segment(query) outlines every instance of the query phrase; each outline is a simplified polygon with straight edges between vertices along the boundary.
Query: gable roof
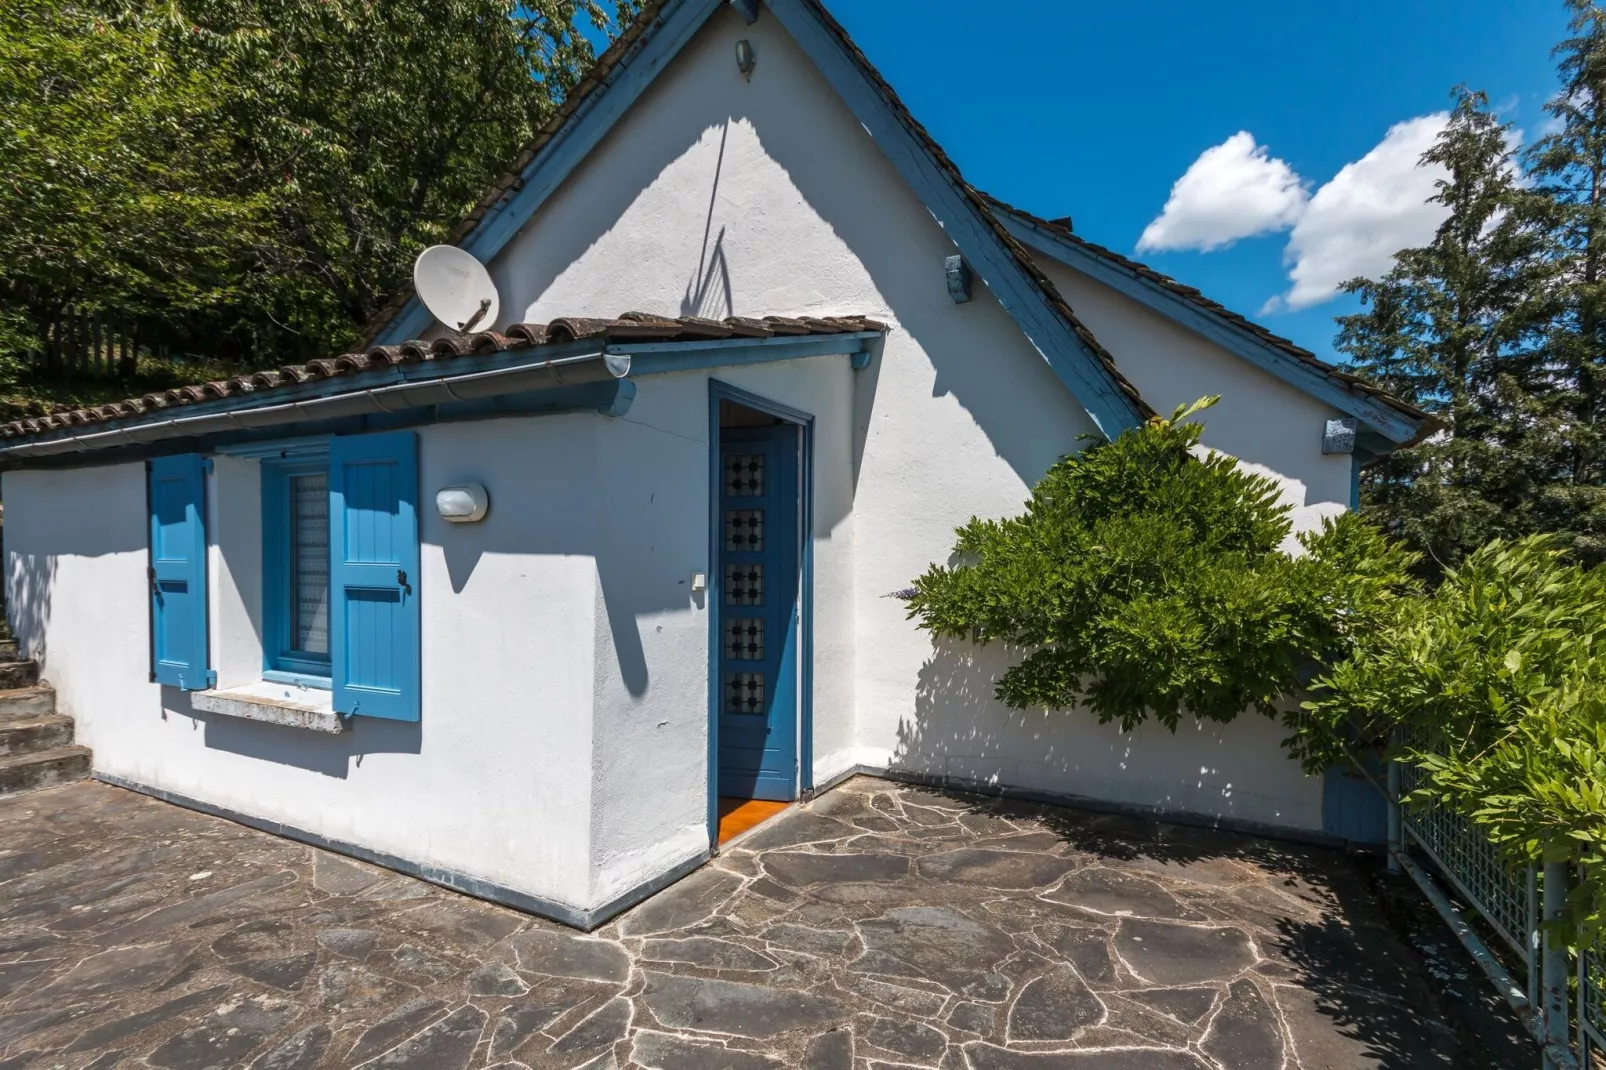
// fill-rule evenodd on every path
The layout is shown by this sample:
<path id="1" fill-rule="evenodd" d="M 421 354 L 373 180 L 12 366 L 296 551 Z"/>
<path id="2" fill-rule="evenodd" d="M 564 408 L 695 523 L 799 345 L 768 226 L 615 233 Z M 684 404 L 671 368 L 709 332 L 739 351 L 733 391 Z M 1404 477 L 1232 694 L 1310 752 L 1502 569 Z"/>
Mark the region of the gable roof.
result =
<path id="1" fill-rule="evenodd" d="M 1358 376 L 1321 359 L 1312 352 L 1206 297 L 1203 293 L 1141 263 L 1075 234 L 1065 220 L 1046 220 L 985 194 L 988 204 L 1018 239 L 1062 264 L 1106 284 L 1185 327 L 1202 334 L 1281 379 L 1363 422 L 1373 434 L 1386 440 L 1387 445 L 1373 441 L 1374 453 L 1411 445 L 1432 433 L 1439 425 L 1432 415 L 1391 395 Z"/>
<path id="2" fill-rule="evenodd" d="M 1154 415 L 1138 391 L 1021 245 L 992 213 L 982 196 L 968 182 L 818 0 L 768 0 L 765 8 L 802 48 L 950 237 L 973 271 L 980 277 L 1107 437 L 1112 437 Z M 451 241 L 488 262 L 540 208 L 725 0 L 648 0 L 639 17 L 614 41 L 557 112 L 452 233 Z M 392 344 L 424 330 L 430 318 L 408 286 L 377 318 L 370 341 Z M 755 4 L 737 5 L 744 18 L 758 17 Z"/>

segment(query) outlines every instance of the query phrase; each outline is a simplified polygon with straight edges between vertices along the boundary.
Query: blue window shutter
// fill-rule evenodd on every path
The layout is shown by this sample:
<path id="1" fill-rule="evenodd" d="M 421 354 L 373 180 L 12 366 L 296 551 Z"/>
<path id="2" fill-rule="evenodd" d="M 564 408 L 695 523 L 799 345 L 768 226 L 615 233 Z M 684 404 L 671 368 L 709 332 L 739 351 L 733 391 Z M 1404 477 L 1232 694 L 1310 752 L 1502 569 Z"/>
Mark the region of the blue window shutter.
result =
<path id="1" fill-rule="evenodd" d="M 413 432 L 337 437 L 331 441 L 330 468 L 331 532 L 331 649 L 333 708 L 340 713 L 413 721 L 420 717 L 419 543 L 416 510 L 418 481 L 416 437 Z"/>
<path id="2" fill-rule="evenodd" d="M 153 681 L 187 690 L 201 690 L 210 686 L 208 663 L 205 503 L 205 460 L 198 454 L 152 459 L 148 469 L 148 494 L 150 551 L 149 582 L 151 605 Z"/>

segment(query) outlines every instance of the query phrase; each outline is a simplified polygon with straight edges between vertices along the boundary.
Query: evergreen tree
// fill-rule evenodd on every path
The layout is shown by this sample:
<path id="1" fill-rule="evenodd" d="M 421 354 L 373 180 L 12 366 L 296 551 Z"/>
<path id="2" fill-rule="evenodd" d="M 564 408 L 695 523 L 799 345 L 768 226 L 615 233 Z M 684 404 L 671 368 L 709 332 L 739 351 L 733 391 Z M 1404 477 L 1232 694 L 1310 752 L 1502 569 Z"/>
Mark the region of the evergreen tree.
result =
<path id="1" fill-rule="evenodd" d="M 1461 88 L 1445 129 L 1421 162 L 1445 170 L 1432 199 L 1449 214 L 1427 246 L 1398 252 L 1393 268 L 1380 279 L 1352 279 L 1346 290 L 1361 296 L 1364 312 L 1339 318 L 1338 348 L 1351 356 L 1357 371 L 1435 415 L 1441 428 L 1418 446 L 1400 451 L 1366 469 L 1362 484 L 1363 505 L 1372 518 L 1423 554 L 1423 568 L 1431 573 L 1453 565 L 1491 538 L 1533 530 L 1538 521 L 1530 503 L 1536 488 L 1547 482 L 1554 436 L 1533 397 L 1544 390 L 1545 366 L 1536 339 L 1542 323 L 1544 267 L 1538 229 L 1528 212 L 1517 210 L 1525 198 L 1514 162 L 1511 130 L 1493 115 L 1483 94 Z"/>
<path id="2" fill-rule="evenodd" d="M 1555 444 L 1546 482 L 1533 505 L 1537 530 L 1558 531 L 1577 557 L 1589 564 L 1606 560 L 1606 15 L 1589 0 L 1567 0 L 1572 36 L 1555 48 L 1563 89 L 1545 108 L 1560 128 L 1532 145 L 1526 156 L 1535 195 L 1529 203 L 1547 229 L 1547 257 L 1555 270 L 1550 288 L 1552 305 L 1543 343 L 1548 376 L 1542 401 Z"/>

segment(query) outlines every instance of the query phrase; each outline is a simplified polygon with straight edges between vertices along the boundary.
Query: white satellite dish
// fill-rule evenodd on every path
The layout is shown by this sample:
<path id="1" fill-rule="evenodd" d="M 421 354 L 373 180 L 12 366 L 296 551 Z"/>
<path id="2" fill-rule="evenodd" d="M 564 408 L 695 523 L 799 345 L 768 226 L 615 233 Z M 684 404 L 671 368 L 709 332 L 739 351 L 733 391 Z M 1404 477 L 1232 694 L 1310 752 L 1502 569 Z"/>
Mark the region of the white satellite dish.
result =
<path id="1" fill-rule="evenodd" d="M 455 246 L 437 245 L 425 249 L 416 259 L 413 272 L 415 291 L 427 309 L 439 320 L 453 331 L 466 332 L 489 329 L 496 323 L 499 312 L 499 296 L 485 266 L 471 254 Z"/>

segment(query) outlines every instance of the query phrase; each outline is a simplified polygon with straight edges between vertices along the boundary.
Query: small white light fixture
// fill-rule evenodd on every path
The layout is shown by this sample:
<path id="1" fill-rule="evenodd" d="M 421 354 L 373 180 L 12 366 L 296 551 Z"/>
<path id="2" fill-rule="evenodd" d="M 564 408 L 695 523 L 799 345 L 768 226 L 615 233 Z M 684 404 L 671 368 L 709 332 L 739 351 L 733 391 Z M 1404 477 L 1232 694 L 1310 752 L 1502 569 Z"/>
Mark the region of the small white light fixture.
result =
<path id="1" fill-rule="evenodd" d="M 480 483 L 467 483 L 443 488 L 437 492 L 435 499 L 437 511 L 442 518 L 452 523 L 471 523 L 481 521 L 488 513 L 489 501 L 486 489 Z"/>
<path id="2" fill-rule="evenodd" d="M 751 75 L 756 63 L 756 57 L 750 42 L 746 39 L 740 39 L 736 44 L 735 49 L 738 68 L 744 79 L 750 81 Z"/>
<path id="3" fill-rule="evenodd" d="M 701 572 L 693 572 L 691 580 L 691 588 L 694 593 L 701 593 L 706 591 L 707 585 L 706 573 Z"/>

